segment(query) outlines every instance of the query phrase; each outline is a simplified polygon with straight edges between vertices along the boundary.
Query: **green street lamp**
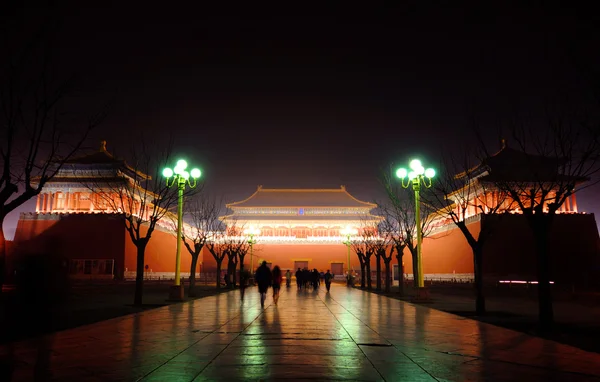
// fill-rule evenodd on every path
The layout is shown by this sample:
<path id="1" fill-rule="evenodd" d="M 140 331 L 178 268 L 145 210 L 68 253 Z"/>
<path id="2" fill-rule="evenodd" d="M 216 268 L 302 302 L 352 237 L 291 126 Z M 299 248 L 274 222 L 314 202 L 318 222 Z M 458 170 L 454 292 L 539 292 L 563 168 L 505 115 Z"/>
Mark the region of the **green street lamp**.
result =
<path id="1" fill-rule="evenodd" d="M 256 244 L 256 240 L 254 237 L 260 234 L 260 230 L 258 228 L 254 227 L 250 227 L 244 231 L 245 234 L 249 236 L 248 242 L 250 246 L 251 271 L 253 276 L 254 272 L 253 259 L 254 259 L 253 252 L 253 245 Z"/>
<path id="2" fill-rule="evenodd" d="M 416 159 L 409 162 L 410 171 L 404 168 L 397 169 L 396 176 L 401 179 L 403 188 L 408 188 L 412 183 L 412 188 L 415 194 L 415 202 L 416 214 L 417 244 L 418 278 L 418 288 L 424 288 L 424 282 L 421 250 L 422 242 L 422 231 L 420 215 L 420 195 L 421 185 L 427 188 L 432 187 L 432 180 L 435 175 L 435 170 L 431 168 L 424 169 L 420 160 Z M 405 179 L 407 179 L 406 185 L 405 183 Z"/>
<path id="3" fill-rule="evenodd" d="M 176 259 L 175 277 L 174 284 L 170 290 L 170 300 L 183 300 L 184 292 L 183 287 L 180 282 L 181 245 L 182 239 L 183 205 L 183 196 L 186 185 L 191 188 L 195 188 L 197 184 L 197 180 L 201 175 L 201 171 L 195 167 L 190 172 L 186 171 L 188 165 L 185 160 L 181 159 L 177 161 L 176 165 L 173 169 L 169 168 L 165 168 L 162 173 L 166 180 L 167 188 L 177 184 L 178 193 L 177 232 Z"/>
<path id="4" fill-rule="evenodd" d="M 351 280 L 351 276 L 350 272 L 351 268 L 350 259 L 350 248 L 352 243 L 351 238 L 352 235 L 356 235 L 357 234 L 357 230 L 349 226 L 348 226 L 341 230 L 340 229 L 340 234 L 346 238 L 343 242 L 347 247 L 347 285 L 350 286 Z"/>

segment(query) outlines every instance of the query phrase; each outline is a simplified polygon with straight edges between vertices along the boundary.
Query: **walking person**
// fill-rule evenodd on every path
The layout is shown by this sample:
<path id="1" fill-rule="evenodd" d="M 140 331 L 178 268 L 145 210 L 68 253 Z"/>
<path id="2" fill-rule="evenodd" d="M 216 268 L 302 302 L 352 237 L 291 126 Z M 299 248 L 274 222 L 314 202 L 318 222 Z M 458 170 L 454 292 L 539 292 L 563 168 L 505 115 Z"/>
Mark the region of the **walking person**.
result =
<path id="1" fill-rule="evenodd" d="M 286 274 L 286 286 L 288 289 L 291 285 L 292 274 L 291 273 L 289 269 L 287 269 Z"/>
<path id="2" fill-rule="evenodd" d="M 259 291 L 261 298 L 261 307 L 264 307 L 264 303 L 266 298 L 266 294 L 268 289 L 272 282 L 272 275 L 271 271 L 267 266 L 267 262 L 263 261 L 260 267 L 257 269 L 255 278 L 257 282 Z"/>
<path id="3" fill-rule="evenodd" d="M 326 284 L 326 289 L 329 293 L 330 290 L 331 282 L 333 278 L 333 276 L 330 272 L 328 269 L 324 276 L 325 286 Z"/>
<path id="4" fill-rule="evenodd" d="M 250 273 L 248 270 L 244 269 L 240 274 L 240 287 L 241 299 L 242 303 L 244 300 L 244 296 L 246 287 L 249 282 L 250 277 Z"/>
<path id="5" fill-rule="evenodd" d="M 302 280 L 302 272 L 300 268 L 299 267 L 295 274 L 296 277 L 297 289 L 300 290 L 302 286 L 303 281 Z"/>
<path id="6" fill-rule="evenodd" d="M 276 265 L 273 269 L 272 273 L 272 277 L 273 297 L 274 302 L 276 305 L 279 297 L 279 296 L 282 280 L 282 273 L 280 267 Z"/>

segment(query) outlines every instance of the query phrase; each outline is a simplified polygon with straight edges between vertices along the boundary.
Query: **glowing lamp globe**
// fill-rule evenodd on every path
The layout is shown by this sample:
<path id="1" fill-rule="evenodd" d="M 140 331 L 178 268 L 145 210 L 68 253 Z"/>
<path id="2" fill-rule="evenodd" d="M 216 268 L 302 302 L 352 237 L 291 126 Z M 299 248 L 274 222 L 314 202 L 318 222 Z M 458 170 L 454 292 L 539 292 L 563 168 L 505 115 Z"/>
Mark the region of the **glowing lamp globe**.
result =
<path id="1" fill-rule="evenodd" d="M 408 173 L 408 177 L 410 181 L 411 180 L 415 179 L 418 175 L 415 171 L 411 171 Z"/>
<path id="2" fill-rule="evenodd" d="M 416 171 L 420 168 L 422 168 L 421 160 L 415 159 L 411 161 L 409 165 L 410 169 L 414 170 L 412 171 Z"/>
<path id="3" fill-rule="evenodd" d="M 173 176 L 173 170 L 169 168 L 165 168 L 162 173 L 163 176 L 167 178 L 169 178 Z"/>
<path id="4" fill-rule="evenodd" d="M 407 177 L 408 173 L 406 169 L 405 168 L 401 168 L 396 171 L 396 176 L 399 178 L 403 179 Z"/>
<path id="5" fill-rule="evenodd" d="M 185 171 L 184 170 L 181 174 L 181 178 L 182 177 L 186 180 L 188 180 L 190 176 L 189 172 Z"/>
<path id="6" fill-rule="evenodd" d="M 181 159 L 179 161 L 178 159 L 176 166 L 184 170 L 187 168 L 187 162 L 185 160 Z"/>
<path id="7" fill-rule="evenodd" d="M 201 177 L 201 171 L 199 169 L 195 168 L 193 169 L 192 169 L 190 174 L 192 178 L 196 179 Z"/>
<path id="8" fill-rule="evenodd" d="M 425 170 L 425 176 L 428 178 L 433 178 L 435 175 L 435 170 L 433 168 L 429 168 Z"/>

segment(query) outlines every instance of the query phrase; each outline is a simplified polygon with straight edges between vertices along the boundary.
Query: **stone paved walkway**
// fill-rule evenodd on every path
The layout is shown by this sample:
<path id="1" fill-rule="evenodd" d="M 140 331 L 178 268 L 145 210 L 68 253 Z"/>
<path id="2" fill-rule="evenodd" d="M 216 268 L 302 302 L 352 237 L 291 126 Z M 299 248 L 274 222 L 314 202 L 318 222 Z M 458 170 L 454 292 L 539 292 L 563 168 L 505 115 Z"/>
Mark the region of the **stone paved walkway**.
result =
<path id="1" fill-rule="evenodd" d="M 0 356 L 14 364 L 12 381 L 34 381 L 34 370 L 49 370 L 52 380 L 79 381 L 200 381 L 208 380 L 240 381 L 289 379 L 391 381 L 600 381 L 600 355 L 428 308 L 341 286 L 334 286 L 330 293 L 284 289 L 277 306 L 268 298 L 266 308 L 261 310 L 256 289 L 248 289 L 243 305 L 238 291 L 148 311 L 58 333 L 53 336 L 1 346 Z"/>

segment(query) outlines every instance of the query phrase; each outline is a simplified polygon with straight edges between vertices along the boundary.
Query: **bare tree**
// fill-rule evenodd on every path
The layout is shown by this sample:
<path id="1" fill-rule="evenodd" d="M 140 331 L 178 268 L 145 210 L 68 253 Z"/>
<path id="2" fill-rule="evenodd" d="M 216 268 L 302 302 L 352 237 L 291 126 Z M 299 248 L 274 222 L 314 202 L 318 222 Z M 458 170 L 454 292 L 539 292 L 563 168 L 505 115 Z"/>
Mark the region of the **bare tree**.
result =
<path id="1" fill-rule="evenodd" d="M 226 241 L 226 244 L 228 248 L 226 252 L 228 259 L 228 275 L 230 275 L 232 283 L 231 287 L 235 288 L 237 277 L 236 279 L 237 264 L 240 263 L 240 276 L 244 269 L 244 259 L 250 248 L 250 245 L 248 241 L 248 237 L 243 234 L 244 230 L 243 226 L 239 225 L 234 222 L 229 224 L 227 228 L 228 233 Z"/>
<path id="2" fill-rule="evenodd" d="M 387 195 L 387 199 L 386 203 L 377 203 L 384 214 L 386 220 L 383 228 L 389 232 L 386 233 L 391 235 L 397 250 L 401 249 L 408 248 L 412 258 L 413 272 L 413 286 L 416 288 L 419 284 L 418 278 L 419 274 L 418 270 L 419 264 L 417 245 L 417 228 L 415 210 L 415 203 L 414 192 L 412 190 L 401 190 L 400 185 L 392 180 L 391 174 L 384 171 L 382 175 L 382 183 L 385 189 Z M 433 229 L 433 225 L 434 215 L 431 214 L 432 210 L 431 205 L 426 202 L 430 190 L 422 188 L 421 193 L 422 200 L 421 207 L 421 228 L 422 238 L 429 236 Z M 399 267 L 402 267 L 401 259 L 402 261 L 403 252 L 398 252 L 397 255 L 399 263 Z"/>
<path id="3" fill-rule="evenodd" d="M 174 218 L 168 210 L 177 204 L 177 190 L 173 186 L 169 188 L 159 172 L 167 163 L 170 155 L 170 145 L 163 149 L 150 146 L 142 136 L 137 144 L 132 147 L 131 156 L 132 160 L 130 165 L 124 160 L 115 159 L 108 169 L 98 170 L 97 176 L 80 180 L 93 192 L 95 202 L 98 209 L 122 214 L 124 218 L 125 228 L 137 250 L 136 263 L 136 283 L 134 301 L 135 305 L 142 305 L 145 258 L 145 250 L 157 225 L 162 225 L 167 229 L 172 228 L 170 223 Z M 112 155 L 105 151 L 106 155 Z"/>
<path id="4" fill-rule="evenodd" d="M 78 119 L 74 113 L 75 107 L 68 102 L 68 96 L 73 90 L 73 80 L 59 80 L 52 70 L 49 44 L 44 37 L 50 32 L 43 27 L 25 44 L 15 46 L 11 43 L 23 37 L 4 35 L 9 28 L 3 28 L 0 34 L 4 56 L 0 68 L 0 227 L 8 214 L 27 201 L 41 192 L 46 183 L 52 179 L 62 167 L 64 163 L 78 151 L 92 129 L 102 121 L 106 113 L 105 111 L 96 114 L 90 118 Z M 0 291 L 5 280 L 6 242 L 4 230 L 0 228 Z M 3 11 L 8 11 L 10 7 L 3 7 Z"/>
<path id="5" fill-rule="evenodd" d="M 219 289 L 221 288 L 221 282 L 220 277 L 223 259 L 227 256 L 229 248 L 227 241 L 227 235 L 226 231 L 216 231 L 212 232 L 205 244 L 207 248 L 215 260 L 216 264 L 216 288 Z"/>
<path id="6" fill-rule="evenodd" d="M 398 211 L 399 205 L 395 204 L 391 205 L 384 205 L 378 204 L 378 208 L 384 219 L 380 222 L 379 229 L 379 235 L 385 237 L 391 247 L 389 255 L 390 256 L 383 258 L 388 268 L 394 253 L 398 263 L 399 281 L 399 294 L 404 295 L 404 281 L 403 260 L 404 250 L 407 245 L 405 238 L 405 232 L 402 231 L 399 223 L 404 215 L 403 211 Z"/>
<path id="7" fill-rule="evenodd" d="M 549 238 L 555 215 L 568 198 L 581 189 L 596 184 L 589 180 L 600 171 L 600 132 L 597 126 L 588 126 L 575 116 L 549 117 L 545 131 L 541 132 L 525 127 L 522 123 L 514 124 L 511 129 L 512 139 L 519 151 L 512 154 L 519 157 L 519 168 L 508 169 L 494 162 L 494 157 L 489 154 L 482 164 L 491 172 L 484 180 L 505 193 L 524 215 L 532 231 L 537 253 L 537 266 L 539 317 L 541 330 L 550 330 L 554 322 L 553 304 L 550 286 L 549 255 Z"/>
<path id="8" fill-rule="evenodd" d="M 362 272 L 361 288 L 365 288 L 364 282 L 366 276 L 366 287 L 368 290 L 372 290 L 371 269 L 371 258 L 375 252 L 374 241 L 377 235 L 376 230 L 371 226 L 366 226 L 363 224 L 356 237 L 351 243 L 352 247 L 357 255 L 361 264 L 361 274 Z"/>
<path id="9" fill-rule="evenodd" d="M 185 207 L 188 218 L 189 226 L 182 231 L 183 239 L 184 244 L 192 258 L 190 272 L 190 277 L 188 293 L 189 297 L 196 297 L 195 285 L 197 265 L 200 253 L 213 234 L 223 229 L 222 223 L 219 219 L 219 213 L 222 202 L 217 202 L 216 199 L 204 193 L 201 193 L 193 199 L 186 202 Z"/>
<path id="10" fill-rule="evenodd" d="M 501 192 L 498 188 L 487 182 L 482 181 L 482 176 L 486 175 L 485 169 L 478 166 L 473 166 L 471 162 L 482 156 L 477 152 L 464 151 L 460 159 L 449 155 L 445 159 L 444 169 L 435 180 L 434 192 L 427 194 L 425 201 L 429 205 L 435 207 L 435 211 L 431 213 L 436 228 L 450 224 L 454 224 L 464 236 L 472 250 L 473 257 L 476 300 L 476 314 L 482 314 L 486 312 L 483 277 L 484 246 L 493 233 L 493 226 L 485 221 L 486 216 L 513 211 L 516 206 L 505 192 Z M 480 220 L 480 230 L 478 235 L 474 235 L 468 225 Z"/>
<path id="11" fill-rule="evenodd" d="M 366 259 L 367 246 L 364 241 L 359 239 L 360 240 L 353 240 L 351 243 L 352 248 L 358 257 L 361 270 L 361 289 L 365 289 L 365 285 L 366 279 L 365 277 L 367 269 L 367 257 Z M 370 266 L 369 269 L 370 271 Z"/>

